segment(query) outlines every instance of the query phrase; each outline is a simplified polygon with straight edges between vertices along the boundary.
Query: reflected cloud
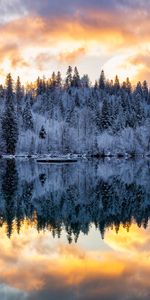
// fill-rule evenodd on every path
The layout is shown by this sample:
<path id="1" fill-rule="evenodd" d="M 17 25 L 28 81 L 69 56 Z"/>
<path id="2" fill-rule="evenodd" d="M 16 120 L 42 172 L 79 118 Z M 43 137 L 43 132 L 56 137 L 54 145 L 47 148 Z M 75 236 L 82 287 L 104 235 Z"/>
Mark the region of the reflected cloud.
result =
<path id="1" fill-rule="evenodd" d="M 99 298 L 106 299 L 125 299 L 128 291 L 128 299 L 143 299 L 148 300 L 150 292 L 148 279 L 150 274 L 150 263 L 148 258 L 150 253 L 148 249 L 143 255 L 141 260 L 141 253 L 135 246 L 135 242 L 139 243 L 139 237 L 144 236 L 141 242 L 143 241 L 143 246 L 149 235 L 149 229 L 147 233 L 135 227 L 130 235 L 133 236 L 133 240 L 129 237 L 130 243 L 127 242 L 127 237 L 124 241 L 124 252 L 120 251 L 120 246 L 114 250 L 88 250 L 79 245 L 66 245 L 65 240 L 58 240 L 54 242 L 50 237 L 48 232 L 38 234 L 35 229 L 29 230 L 23 225 L 20 238 L 15 233 L 10 241 L 1 230 L 0 251 L 0 263 L 1 269 L 0 280 L 6 283 L 9 288 L 19 290 L 30 300 L 39 299 L 58 299 L 61 295 L 61 299 L 69 299 L 78 297 L 78 299 L 91 299 L 98 300 Z M 9 262 L 3 253 L 9 248 L 10 253 L 12 251 L 14 258 L 14 263 Z M 119 234 L 116 241 L 116 245 L 122 243 L 122 234 Z M 3 245 L 1 243 L 3 237 Z M 92 241 L 89 238 L 89 243 Z M 147 244 L 144 245 L 147 249 Z"/>
<path id="2" fill-rule="evenodd" d="M 140 230 L 138 229 L 136 224 L 132 224 L 130 228 L 128 228 L 128 233 L 123 226 L 120 226 L 118 234 L 116 234 L 116 232 L 112 230 L 109 230 L 107 234 L 106 233 L 105 241 L 111 248 L 118 251 L 125 252 L 129 254 L 134 253 L 134 255 L 141 252 L 142 253 L 147 251 L 149 254 L 150 250 L 150 239 L 149 232 L 150 234 L 149 226 L 145 232 L 145 230 L 141 228 Z"/>
<path id="3" fill-rule="evenodd" d="M 0 299 L 11 300 L 21 300 L 19 299 L 26 300 L 27 298 L 27 294 L 18 290 L 14 288 L 12 288 L 4 284 L 0 284 Z"/>
<path id="4" fill-rule="evenodd" d="M 149 225 L 148 227 L 149 207 L 148 201 L 149 197 L 149 163 L 144 161 L 123 161 L 119 162 L 109 161 L 90 162 L 64 166 L 52 164 L 47 166 L 28 161 L 3 160 L 1 164 L 0 173 L 1 198 L 0 233 L 0 282 L 10 288 L 6 292 L 6 299 L 9 299 L 9 291 L 13 296 L 13 291 L 21 293 L 27 300 L 42 299 L 69 299 L 76 298 L 80 300 L 115 299 L 126 298 L 128 291 L 128 299 L 141 299 L 148 300 L 150 293 L 149 282 L 150 270 Z M 43 186 L 41 183 L 41 173 L 46 180 Z M 100 232 L 106 238 L 102 243 Z M 87 234 L 85 243 L 83 234 Z M 93 225 L 98 229 L 96 234 Z M 140 228 L 141 225 L 147 229 Z"/>

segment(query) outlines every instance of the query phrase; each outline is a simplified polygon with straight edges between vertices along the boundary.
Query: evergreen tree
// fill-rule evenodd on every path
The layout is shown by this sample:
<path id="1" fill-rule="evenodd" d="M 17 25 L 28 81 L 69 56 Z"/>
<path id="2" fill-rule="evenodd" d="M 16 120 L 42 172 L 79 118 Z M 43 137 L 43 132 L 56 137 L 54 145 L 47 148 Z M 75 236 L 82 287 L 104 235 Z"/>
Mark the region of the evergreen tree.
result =
<path id="1" fill-rule="evenodd" d="M 7 234 L 10 239 L 10 235 L 11 237 L 13 226 L 13 222 L 15 218 L 15 198 L 18 182 L 18 174 L 16 169 L 15 160 L 13 159 L 11 160 L 7 160 L 4 174 L 2 184 L 2 190 L 4 195 L 5 205 L 6 214 L 7 230 Z"/>
<path id="2" fill-rule="evenodd" d="M 109 103 L 107 98 L 105 97 L 103 101 L 102 109 L 101 114 L 100 124 L 101 124 L 100 126 L 102 130 L 104 130 L 108 129 L 111 124 L 110 123 L 110 108 Z"/>
<path id="3" fill-rule="evenodd" d="M 51 87 L 54 88 L 57 86 L 57 77 L 55 73 L 55 72 L 52 73 L 51 82 Z"/>
<path id="4" fill-rule="evenodd" d="M 44 126 L 42 124 L 42 126 L 39 133 L 39 138 L 41 139 L 45 139 L 46 137 L 46 132 Z"/>
<path id="5" fill-rule="evenodd" d="M 135 90 L 135 94 L 139 94 L 142 98 L 143 94 L 142 85 L 140 81 L 139 81 L 136 86 Z"/>
<path id="6" fill-rule="evenodd" d="M 62 84 L 62 79 L 60 71 L 59 70 L 56 76 L 56 87 L 61 88 Z"/>
<path id="7" fill-rule="evenodd" d="M 118 76 L 116 74 L 114 85 L 114 90 L 116 94 L 120 89 L 120 84 Z"/>
<path id="8" fill-rule="evenodd" d="M 143 97 L 145 98 L 143 100 L 147 102 L 148 102 L 148 85 L 146 80 L 145 80 L 142 85 Z"/>
<path id="9" fill-rule="evenodd" d="M 3 98 L 4 96 L 4 89 L 2 84 L 0 84 L 0 97 Z"/>
<path id="10" fill-rule="evenodd" d="M 11 75 L 12 74 L 8 74 L 6 80 L 6 95 L 5 112 L 2 121 L 2 128 L 3 132 L 2 134 L 5 142 L 6 148 L 6 153 L 9 154 L 15 154 L 16 147 L 18 138 L 18 127 L 15 109 L 14 104 L 13 85 L 13 81 Z"/>
<path id="11" fill-rule="evenodd" d="M 21 83 L 19 75 L 17 78 L 16 87 L 16 98 L 18 103 L 21 99 L 23 95 L 22 94 L 22 88 Z"/>
<path id="12" fill-rule="evenodd" d="M 98 83 L 96 79 L 94 86 L 94 89 L 97 90 L 98 88 Z"/>
<path id="13" fill-rule="evenodd" d="M 99 82 L 99 88 L 103 90 L 105 89 L 105 87 L 106 81 L 104 71 L 102 70 L 100 75 Z"/>
<path id="14" fill-rule="evenodd" d="M 84 75 L 83 75 L 80 81 L 82 87 L 84 87 L 88 88 L 90 85 L 90 80 L 88 75 L 86 74 Z"/>
<path id="15" fill-rule="evenodd" d="M 66 87 L 69 88 L 72 84 L 72 68 L 73 67 L 69 66 L 66 74 L 66 78 L 65 83 L 66 81 Z"/>
<path id="16" fill-rule="evenodd" d="M 30 145 L 28 155 L 31 156 L 35 154 L 35 138 L 32 136 Z"/>
<path id="17" fill-rule="evenodd" d="M 22 106 L 22 101 L 23 93 L 21 83 L 19 75 L 17 78 L 16 87 L 16 93 L 17 107 L 17 113 L 19 114 L 21 112 Z"/>
<path id="18" fill-rule="evenodd" d="M 30 97 L 28 95 L 25 100 L 25 106 L 22 114 L 23 122 L 23 128 L 25 131 L 28 130 L 33 130 L 33 119 L 31 109 L 30 101 Z"/>
<path id="19" fill-rule="evenodd" d="M 72 86 L 76 87 L 80 87 L 80 78 L 79 73 L 77 67 L 74 68 L 74 73 L 72 82 Z"/>
<path id="20" fill-rule="evenodd" d="M 42 79 L 41 80 L 39 76 L 36 82 L 36 87 L 37 85 L 36 90 L 37 96 L 42 94 L 43 90 L 43 86 Z"/>
<path id="21" fill-rule="evenodd" d="M 80 101 L 78 93 L 76 93 L 75 96 L 75 105 L 76 107 L 80 107 Z"/>
<path id="22" fill-rule="evenodd" d="M 127 76 L 126 83 L 126 90 L 128 94 L 130 94 L 132 90 L 132 86 L 130 81 L 128 77 Z"/>

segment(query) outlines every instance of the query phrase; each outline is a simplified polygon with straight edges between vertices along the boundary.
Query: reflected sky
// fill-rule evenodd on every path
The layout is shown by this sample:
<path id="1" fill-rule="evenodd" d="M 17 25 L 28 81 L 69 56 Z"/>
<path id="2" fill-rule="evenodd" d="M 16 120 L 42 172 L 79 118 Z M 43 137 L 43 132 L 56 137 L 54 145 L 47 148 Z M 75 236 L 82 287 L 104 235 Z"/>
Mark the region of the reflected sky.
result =
<path id="1" fill-rule="evenodd" d="M 41 233 L 37 233 L 36 228 L 30 228 L 24 225 L 19 236 L 15 231 L 10 240 L 6 235 L 4 229 L 1 229 L 0 252 L 0 260 L 1 270 L 0 279 L 1 283 L 0 288 L 0 294 L 5 295 L 6 299 L 90 299 L 149 299 L 150 291 L 149 285 L 150 265 L 150 254 L 149 239 L 150 229 L 139 229 L 134 223 L 128 233 L 122 228 L 118 234 L 110 229 L 106 234 L 105 241 L 102 241 L 99 232 L 92 227 L 88 236 L 81 235 L 77 244 L 73 243 L 69 245 L 64 234 L 62 234 L 61 239 L 53 239 L 49 232 Z"/>
<path id="2" fill-rule="evenodd" d="M 39 300 L 60 299 L 67 300 L 74 299 L 85 300 L 112 299 L 110 300 L 129 299 L 136 300 L 141 299 L 148 300 L 150 296 L 149 278 L 150 272 L 150 228 L 147 220 L 145 229 L 145 219 L 149 217 L 149 187 L 147 183 L 149 179 L 149 162 L 141 162 L 102 162 L 69 166 L 41 166 L 31 162 L 3 162 L 1 163 L 0 180 L 0 187 L 1 191 L 0 202 L 1 223 L 0 232 L 0 299 L 10 300 Z M 67 195 L 72 196 L 72 201 L 78 201 L 83 216 L 77 215 L 78 219 L 77 229 L 81 231 L 77 239 L 68 240 L 67 228 L 73 228 L 74 214 L 74 206 L 70 204 L 69 211 L 63 209 L 62 198 L 69 204 Z M 99 217 L 105 216 L 105 234 L 104 239 L 97 224 L 98 218 L 94 219 L 96 209 L 99 213 Z M 57 211 L 53 209 L 47 217 L 42 203 L 47 203 L 49 198 L 56 203 Z M 124 201 L 133 202 L 125 217 L 125 209 L 123 214 L 118 214 L 117 205 L 124 205 Z M 116 198 L 116 192 L 121 185 L 127 197 Z M 98 197 L 95 211 L 93 203 L 98 191 L 104 198 Z M 52 227 L 56 229 L 61 225 L 61 234 L 54 234 Z M 98 203 L 104 204 L 108 200 L 108 204 L 100 215 L 102 208 Z M 39 223 L 43 217 L 45 226 L 39 228 Z M 114 199 L 118 200 L 111 208 L 112 197 L 112 190 Z M 9 221 L 12 226 L 11 235 L 8 234 Z M 87 232 L 83 225 L 89 223 Z M 71 174 L 75 180 L 68 181 Z M 86 206 L 86 202 L 90 207 L 90 214 Z M 78 198 L 73 198 L 76 190 Z M 92 184 L 89 190 L 86 183 Z M 45 174 L 41 183 L 41 174 Z M 52 211 L 54 215 L 56 223 L 52 217 Z M 67 188 L 72 183 L 71 190 Z M 18 219 L 20 221 L 18 232 Z M 117 217 L 119 224 L 118 228 Z"/>

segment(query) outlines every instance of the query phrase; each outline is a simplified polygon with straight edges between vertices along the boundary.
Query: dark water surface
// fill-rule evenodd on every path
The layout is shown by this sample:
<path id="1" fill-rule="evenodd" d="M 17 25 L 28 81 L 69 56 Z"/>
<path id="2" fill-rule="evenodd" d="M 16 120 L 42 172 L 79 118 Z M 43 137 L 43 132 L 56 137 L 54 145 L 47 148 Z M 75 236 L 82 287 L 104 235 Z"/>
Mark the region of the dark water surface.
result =
<path id="1" fill-rule="evenodd" d="M 66 300 L 97 300 L 101 299 L 119 300 L 150 299 L 150 228 L 149 224 L 150 210 L 150 160 L 115 160 L 101 161 L 84 161 L 71 164 L 39 164 L 33 160 L 0 160 L 0 299 L 9 300 L 55 300 L 59 299 Z"/>

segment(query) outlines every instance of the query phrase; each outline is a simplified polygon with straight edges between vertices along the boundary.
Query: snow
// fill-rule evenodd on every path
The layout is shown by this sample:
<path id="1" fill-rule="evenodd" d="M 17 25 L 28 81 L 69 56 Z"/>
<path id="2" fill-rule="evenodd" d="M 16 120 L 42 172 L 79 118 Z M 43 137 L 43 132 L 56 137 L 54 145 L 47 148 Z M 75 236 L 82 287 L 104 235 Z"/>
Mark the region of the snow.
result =
<path id="1" fill-rule="evenodd" d="M 46 156 L 76 155 L 78 154 L 84 157 L 98 155 L 111 155 L 115 156 L 122 155 L 126 156 L 141 155 L 150 155 L 150 93 L 146 84 L 140 85 L 138 84 L 136 88 L 130 91 L 128 82 L 128 88 L 119 87 L 115 85 L 102 84 L 103 76 L 101 79 L 101 86 L 105 87 L 101 90 L 99 87 L 85 86 L 84 80 L 88 80 L 86 76 L 82 79 L 76 78 L 76 84 L 68 87 L 59 84 L 59 88 L 56 86 L 48 86 L 42 90 L 42 81 L 39 80 L 40 87 L 32 89 L 28 92 L 17 92 L 12 95 L 8 95 L 7 88 L 4 90 L 3 97 L 0 102 L 0 155 L 15 154 L 18 156 Z M 11 114 L 14 136 L 10 136 L 10 132 L 5 128 L 3 120 L 8 119 L 8 107 L 10 103 L 13 110 L 13 114 Z M 8 149 L 14 144 L 15 153 L 8 153 Z M 41 127 L 44 134 L 41 139 Z M 17 133 L 14 132 L 16 127 Z M 11 123 L 8 127 L 11 128 Z"/>

